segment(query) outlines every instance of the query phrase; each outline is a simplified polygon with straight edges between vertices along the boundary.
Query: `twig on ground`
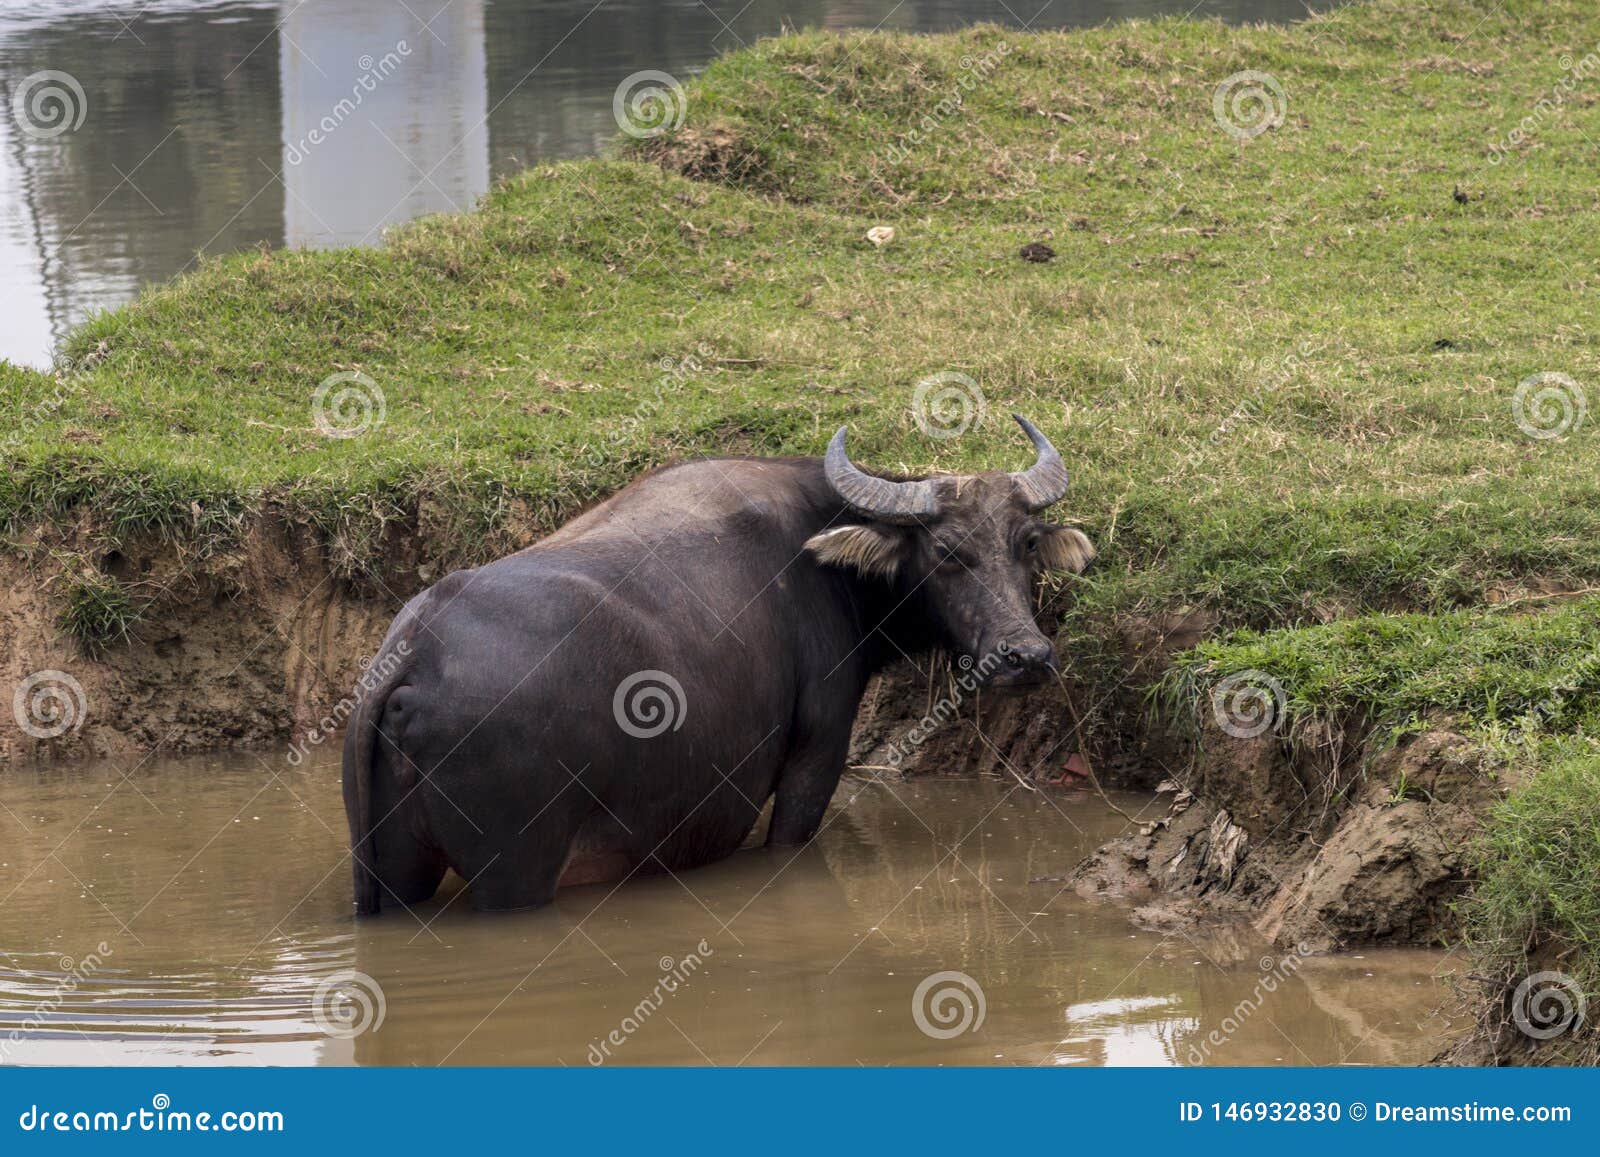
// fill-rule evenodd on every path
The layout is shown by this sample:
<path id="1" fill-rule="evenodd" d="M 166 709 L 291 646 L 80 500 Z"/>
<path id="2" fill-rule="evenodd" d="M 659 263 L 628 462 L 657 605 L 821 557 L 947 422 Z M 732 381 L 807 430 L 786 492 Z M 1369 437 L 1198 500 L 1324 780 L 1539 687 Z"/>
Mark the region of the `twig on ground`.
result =
<path id="1" fill-rule="evenodd" d="M 1082 761 L 1087 776 L 1106 805 L 1130 823 L 1138 825 L 1144 823 L 1114 803 L 1107 794 L 1094 771 L 1092 762 L 1084 747 L 1080 719 L 1066 687 L 1065 681 L 1058 671 L 1056 681 L 1071 716 L 1077 748 L 1077 753 Z"/>

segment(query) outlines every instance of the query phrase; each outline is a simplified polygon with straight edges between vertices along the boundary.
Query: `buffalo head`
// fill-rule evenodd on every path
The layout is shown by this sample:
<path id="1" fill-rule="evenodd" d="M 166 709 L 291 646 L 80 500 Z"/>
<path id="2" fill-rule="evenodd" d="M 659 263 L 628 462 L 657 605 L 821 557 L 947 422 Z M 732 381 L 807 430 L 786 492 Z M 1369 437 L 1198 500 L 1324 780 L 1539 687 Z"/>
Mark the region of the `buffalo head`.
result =
<path id="1" fill-rule="evenodd" d="M 1037 450 L 1037 462 L 1026 471 L 894 481 L 868 474 L 854 465 L 845 452 L 845 427 L 834 434 L 825 458 L 825 476 L 856 522 L 827 529 L 809 539 L 805 546 L 821 564 L 847 568 L 895 588 L 895 605 L 919 610 L 939 637 L 935 642 L 970 660 L 977 675 L 989 685 L 1016 685 L 1039 681 L 1055 669 L 1054 647 L 1034 622 L 1031 609 L 1034 576 L 1053 569 L 1081 573 L 1095 557 L 1094 547 L 1080 530 L 1043 522 L 1037 514 L 1064 497 L 1069 477 L 1058 452 L 1038 429 L 1019 415 L 1014 416 Z"/>

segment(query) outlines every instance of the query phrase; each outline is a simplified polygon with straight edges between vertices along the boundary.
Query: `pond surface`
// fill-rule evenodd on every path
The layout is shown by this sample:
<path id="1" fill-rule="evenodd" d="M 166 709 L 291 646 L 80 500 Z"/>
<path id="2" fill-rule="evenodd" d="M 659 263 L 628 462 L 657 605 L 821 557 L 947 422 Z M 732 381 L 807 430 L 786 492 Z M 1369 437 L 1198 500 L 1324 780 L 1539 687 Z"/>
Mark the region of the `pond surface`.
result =
<path id="1" fill-rule="evenodd" d="M 255 754 L 0 771 L 0 1061 L 48 1064 L 950 1064 L 1091 1065 L 1405 1063 L 1426 1060 L 1440 1042 L 1438 956 L 1420 951 L 1280 960 L 1260 945 L 1187 931 L 1164 936 L 1133 927 L 1118 908 L 1078 898 L 1061 880 L 1079 857 L 1127 824 L 1093 793 L 969 780 L 845 781 L 819 840 L 800 853 L 751 850 L 694 873 L 565 890 L 552 908 L 530 913 L 475 915 L 454 887 L 423 908 L 354 921 L 335 752 L 298 767 Z M 1154 808 L 1149 796 L 1117 796 L 1129 812 Z"/>
<path id="2" fill-rule="evenodd" d="M 196 256 L 260 244 L 322 247 L 374 243 L 383 228 L 428 212 L 469 209 L 491 179 L 540 159 L 591 155 L 618 134 L 612 100 L 623 81 L 645 69 L 686 80 L 718 54 L 789 27 L 868 28 L 937 31 L 982 21 L 1037 28 L 1077 26 L 1133 16 L 1191 12 L 1234 20 L 1291 20 L 1329 0 L 781 0 L 4 0 L 0 18 L 0 358 L 45 365 L 63 334 L 89 314 L 126 302 L 139 288 L 190 268 Z M 323 144 L 306 146 L 328 117 L 335 123 Z"/>

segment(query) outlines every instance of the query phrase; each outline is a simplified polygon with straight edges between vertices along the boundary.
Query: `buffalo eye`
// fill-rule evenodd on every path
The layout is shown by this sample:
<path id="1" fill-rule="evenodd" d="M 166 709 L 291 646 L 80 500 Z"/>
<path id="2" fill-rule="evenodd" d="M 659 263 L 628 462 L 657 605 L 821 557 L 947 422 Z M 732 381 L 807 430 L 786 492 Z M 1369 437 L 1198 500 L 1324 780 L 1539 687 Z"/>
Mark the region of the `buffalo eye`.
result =
<path id="1" fill-rule="evenodd" d="M 1030 534 L 1025 541 L 1025 551 L 1029 556 L 1033 556 L 1037 554 L 1040 543 L 1040 535 L 1036 532 Z"/>

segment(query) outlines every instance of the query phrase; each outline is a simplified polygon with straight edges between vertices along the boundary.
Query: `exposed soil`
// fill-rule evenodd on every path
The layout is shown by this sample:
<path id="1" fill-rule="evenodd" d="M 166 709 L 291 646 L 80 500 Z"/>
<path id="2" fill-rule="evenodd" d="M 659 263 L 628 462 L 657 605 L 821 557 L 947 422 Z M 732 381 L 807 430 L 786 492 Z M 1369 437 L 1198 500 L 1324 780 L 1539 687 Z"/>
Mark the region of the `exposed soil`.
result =
<path id="1" fill-rule="evenodd" d="M 1337 757 L 1327 748 L 1313 751 L 1270 735 L 1240 740 L 1209 729 L 1200 742 L 1189 787 L 1175 779 L 1163 785 L 1174 793 L 1169 813 L 1137 833 L 1107 845 L 1079 866 L 1074 878 L 1080 894 L 1114 897 L 1136 906 L 1135 919 L 1154 926 L 1224 918 L 1244 922 L 1275 943 L 1323 951 L 1373 944 L 1424 944 L 1437 942 L 1452 931 L 1451 903 L 1469 884 L 1463 851 L 1485 806 L 1507 786 L 1480 768 L 1467 741 L 1448 731 L 1430 731 L 1381 752 L 1367 752 L 1359 741 Z"/>
<path id="2" fill-rule="evenodd" d="M 390 577 L 398 586 L 392 595 L 375 583 L 360 587 L 337 575 L 322 544 L 308 531 L 264 518 L 244 539 L 239 549 L 199 560 L 168 544 L 131 543 L 97 561 L 128 585 L 145 608 L 131 640 L 93 658 L 58 624 L 60 565 L 53 560 L 63 550 L 85 550 L 85 531 L 43 531 L 29 545 L 34 557 L 0 559 L 0 685 L 13 689 L 37 671 L 60 671 L 76 682 L 77 724 L 57 736 L 35 737 L 12 718 L 0 731 L 0 759 L 22 759 L 124 756 L 156 749 L 172 752 L 270 745 L 307 730 L 355 684 L 362 658 L 373 653 L 401 599 L 423 584 L 413 568 L 409 580 L 398 565 Z"/>

